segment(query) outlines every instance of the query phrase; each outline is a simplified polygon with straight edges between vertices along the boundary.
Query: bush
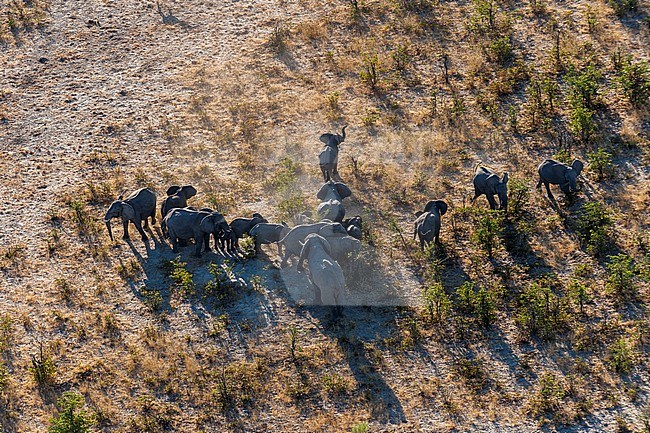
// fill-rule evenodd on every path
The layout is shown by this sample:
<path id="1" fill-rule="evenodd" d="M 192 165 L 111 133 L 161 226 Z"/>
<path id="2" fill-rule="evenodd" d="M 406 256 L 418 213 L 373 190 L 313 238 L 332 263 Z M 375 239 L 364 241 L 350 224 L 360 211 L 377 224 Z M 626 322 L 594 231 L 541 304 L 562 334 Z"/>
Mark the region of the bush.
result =
<path id="1" fill-rule="evenodd" d="M 560 409 L 564 402 L 567 392 L 564 385 L 556 375 L 550 372 L 546 372 L 541 375 L 537 384 L 536 389 L 528 404 L 530 410 L 535 417 L 539 417 L 546 414 L 551 414 L 556 412 Z"/>
<path id="2" fill-rule="evenodd" d="M 59 414 L 50 420 L 51 425 L 48 430 L 49 433 L 82 433 L 89 432 L 91 427 L 95 424 L 93 415 L 83 408 L 84 402 L 83 396 L 75 392 L 67 391 L 56 401 L 59 408 Z"/>
<path id="3" fill-rule="evenodd" d="M 373 53 L 364 56 L 362 60 L 362 69 L 359 73 L 359 78 L 369 89 L 373 91 L 377 90 L 379 82 L 380 63 L 377 54 Z"/>
<path id="4" fill-rule="evenodd" d="M 594 118 L 594 112 L 590 109 L 582 105 L 578 105 L 571 110 L 568 125 L 572 133 L 583 143 L 589 142 L 589 140 L 597 130 L 598 126 Z"/>
<path id="5" fill-rule="evenodd" d="M 511 40 L 509 36 L 503 36 L 490 42 L 487 47 L 487 51 L 488 59 L 501 65 L 504 66 L 514 59 L 514 55 L 513 48 Z"/>
<path id="6" fill-rule="evenodd" d="M 608 0 L 608 4 L 612 7 L 616 15 L 620 17 L 631 11 L 636 11 L 638 8 L 638 0 Z"/>
<path id="7" fill-rule="evenodd" d="M 617 373 L 625 373 L 629 372 L 634 363 L 633 353 L 625 339 L 620 338 L 610 348 L 609 364 Z"/>
<path id="8" fill-rule="evenodd" d="M 590 169 L 597 173 L 597 180 L 600 181 L 612 174 L 612 166 L 613 168 L 612 159 L 612 155 L 608 152 L 601 148 L 600 147 L 597 151 L 591 152 L 587 154 L 588 162 Z"/>
<path id="9" fill-rule="evenodd" d="M 569 284 L 568 291 L 571 299 L 578 304 L 579 308 L 581 314 L 584 313 L 584 304 L 590 300 L 587 286 L 583 283 L 577 279 L 573 279 Z"/>
<path id="10" fill-rule="evenodd" d="M 494 248 L 498 245 L 498 238 L 501 236 L 503 228 L 503 217 L 501 212 L 497 210 L 491 210 L 487 211 L 481 211 L 477 212 L 477 218 L 475 222 L 476 226 L 473 237 L 480 247 L 482 249 L 487 253 L 489 258 L 492 258 Z"/>
<path id="11" fill-rule="evenodd" d="M 173 282 L 173 287 L 179 290 L 184 296 L 190 295 L 193 293 L 195 286 L 192 273 L 186 269 L 187 262 L 180 262 L 180 257 L 178 257 L 164 264 L 167 269 L 167 274 Z"/>
<path id="12" fill-rule="evenodd" d="M 604 252 L 607 246 L 609 230 L 613 223 L 611 216 L 602 203 L 594 201 L 586 203 L 581 207 L 578 218 L 576 230 L 583 246 L 590 255 L 597 256 Z"/>
<path id="13" fill-rule="evenodd" d="M 441 283 L 432 281 L 426 289 L 423 296 L 424 298 L 425 306 L 431 320 L 435 322 L 440 322 L 445 318 L 449 311 L 451 302 Z"/>
<path id="14" fill-rule="evenodd" d="M 570 104 L 573 108 L 584 107 L 590 110 L 596 108 L 598 101 L 599 82 L 602 78 L 602 74 L 594 65 L 589 65 L 581 72 L 577 72 L 573 67 L 567 75 L 567 81 L 569 85 L 569 94 L 568 96 Z"/>
<path id="15" fill-rule="evenodd" d="M 647 62 L 642 62 L 634 63 L 629 55 L 627 58 L 621 61 L 618 70 L 618 74 L 617 81 L 626 96 L 633 105 L 640 107 L 646 104 L 650 98 L 650 72 Z"/>
<path id="16" fill-rule="evenodd" d="M 508 203 L 508 213 L 516 218 L 521 217 L 525 209 L 528 205 L 530 196 L 530 188 L 524 180 L 517 178 L 513 178 L 508 183 L 508 194 L 509 198 Z"/>
<path id="17" fill-rule="evenodd" d="M 615 296 L 620 299 L 630 299 L 635 297 L 637 293 L 637 289 L 635 283 L 635 278 L 636 266 L 631 257 L 625 254 L 620 254 L 608 257 L 610 261 L 607 265 L 607 269 L 609 273 L 606 285 L 606 289 L 608 293 Z"/>
<path id="18" fill-rule="evenodd" d="M 550 340 L 554 339 L 557 333 L 566 327 L 566 313 L 563 299 L 554 294 L 550 287 L 548 287 L 548 279 L 543 279 L 528 286 L 520 296 L 520 303 L 519 312 L 516 321 L 518 325 L 531 335 L 535 335 L 544 340 Z"/>
<path id="19" fill-rule="evenodd" d="M 495 313 L 495 305 L 494 298 L 491 292 L 484 287 L 482 287 L 477 290 L 474 283 L 470 281 L 467 281 L 457 288 L 456 292 L 457 298 L 457 309 L 462 313 L 474 316 L 478 319 L 482 326 L 487 327 L 494 322 L 496 318 Z"/>

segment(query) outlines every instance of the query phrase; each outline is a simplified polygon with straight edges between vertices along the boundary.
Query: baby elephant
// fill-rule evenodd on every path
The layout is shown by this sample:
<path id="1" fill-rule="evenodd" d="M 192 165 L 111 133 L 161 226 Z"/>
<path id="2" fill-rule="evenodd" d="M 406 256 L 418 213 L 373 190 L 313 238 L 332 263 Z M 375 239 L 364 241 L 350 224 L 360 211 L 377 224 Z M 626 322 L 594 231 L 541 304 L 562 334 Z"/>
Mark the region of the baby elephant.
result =
<path id="1" fill-rule="evenodd" d="M 344 219 L 341 223 L 346 229 L 348 235 L 357 239 L 360 240 L 362 239 L 362 217 L 358 215 L 352 218 Z"/>
<path id="2" fill-rule="evenodd" d="M 448 206 L 443 200 L 434 200 L 427 203 L 424 212 L 417 211 L 416 214 L 417 218 L 414 225 L 413 239 L 418 236 L 420 242 L 420 246 L 422 250 L 433 241 L 437 244 L 441 243 L 439 239 L 441 226 L 441 216 L 446 213 Z"/>
<path id="3" fill-rule="evenodd" d="M 536 188 L 541 188 L 542 183 L 545 185 L 549 198 L 554 199 L 549 186 L 551 184 L 558 185 L 567 197 L 570 193 L 579 191 L 577 184 L 577 178 L 580 174 L 584 166 L 582 162 L 578 160 L 574 160 L 570 166 L 551 159 L 547 159 L 538 166 L 539 181 Z"/>
<path id="4" fill-rule="evenodd" d="M 493 196 L 497 195 L 499 199 L 500 204 L 499 208 L 507 212 L 508 190 L 507 192 L 508 173 L 505 173 L 501 179 L 495 172 L 478 164 L 475 170 L 475 175 L 473 179 L 475 194 L 471 201 L 473 202 L 481 195 L 486 195 L 486 197 L 492 210 L 496 210 L 496 202 Z"/>
<path id="5" fill-rule="evenodd" d="M 261 223 L 257 224 L 251 229 L 249 234 L 255 239 L 256 250 L 259 251 L 260 245 L 265 244 L 278 243 L 278 255 L 282 255 L 282 248 L 279 242 L 290 230 L 286 223 L 282 222 L 281 224 Z"/>
<path id="6" fill-rule="evenodd" d="M 230 224 L 230 228 L 234 234 L 235 238 L 235 248 L 238 249 L 239 248 L 238 239 L 242 238 L 245 235 L 249 235 L 252 228 L 256 225 L 260 223 L 269 223 L 266 219 L 262 217 L 262 215 L 258 213 L 254 213 L 251 218 L 235 218 Z"/>

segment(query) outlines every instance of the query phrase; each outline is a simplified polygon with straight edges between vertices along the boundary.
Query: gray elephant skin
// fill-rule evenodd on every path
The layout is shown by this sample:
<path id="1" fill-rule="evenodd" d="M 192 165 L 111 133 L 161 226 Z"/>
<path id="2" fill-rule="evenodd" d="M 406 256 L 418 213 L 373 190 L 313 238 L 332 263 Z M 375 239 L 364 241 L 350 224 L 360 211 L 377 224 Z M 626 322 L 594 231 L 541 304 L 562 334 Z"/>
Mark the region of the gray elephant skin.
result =
<path id="1" fill-rule="evenodd" d="M 331 247 L 329 241 L 323 237 L 317 234 L 311 234 L 306 237 L 300 253 L 300 264 L 305 260 L 308 260 L 309 278 L 316 289 L 315 303 L 320 304 L 334 306 L 338 307 L 342 304 L 346 286 L 345 279 L 342 269 L 338 263 L 331 256 Z"/>
<path id="2" fill-rule="evenodd" d="M 142 188 L 133 193 L 125 199 L 120 195 L 110 206 L 104 217 L 104 221 L 108 231 L 110 239 L 113 240 L 113 237 L 110 220 L 113 218 L 121 218 L 123 225 L 123 239 L 129 239 L 128 226 L 129 220 L 133 223 L 140 234 L 142 238 L 143 242 L 147 242 L 148 238 L 142 227 L 142 223 L 144 220 L 144 227 L 148 229 L 148 222 L 147 218 L 151 217 L 151 225 L 155 224 L 156 196 L 154 192 L 147 188 Z"/>
<path id="3" fill-rule="evenodd" d="M 414 224 L 414 229 L 413 240 L 417 236 L 419 239 L 421 249 L 424 250 L 425 246 L 428 246 L 432 241 L 438 244 L 440 243 L 441 217 L 447 212 L 448 206 L 443 200 L 432 200 L 427 203 L 424 212 L 417 212 L 416 214 L 417 218 Z"/>
<path id="4" fill-rule="evenodd" d="M 329 181 L 322 185 L 322 186 L 317 194 L 317 198 L 322 201 L 317 208 L 317 212 L 322 220 L 326 219 L 337 222 L 341 222 L 345 215 L 345 209 L 342 200 L 348 197 L 352 194 L 351 190 L 342 182 L 335 182 Z"/>
<path id="5" fill-rule="evenodd" d="M 580 174 L 584 166 L 582 162 L 578 160 L 574 160 L 570 166 L 551 159 L 547 159 L 539 165 L 538 169 L 539 179 L 536 189 L 541 188 L 542 183 L 545 185 L 549 198 L 554 199 L 550 189 L 550 184 L 558 185 L 564 194 L 568 195 L 579 190 L 577 183 L 577 178 Z"/>
<path id="6" fill-rule="evenodd" d="M 164 222 L 164 218 L 171 209 L 178 208 L 183 208 L 187 207 L 187 200 L 197 194 L 197 190 L 193 186 L 189 185 L 179 186 L 175 185 L 168 188 L 166 192 L 167 196 L 163 201 L 161 205 L 161 230 L 164 237 L 167 237 L 167 231 Z"/>
<path id="7" fill-rule="evenodd" d="M 179 241 L 194 238 L 196 245 L 195 255 L 200 258 L 202 250 L 211 251 L 209 244 L 210 235 L 215 234 L 217 238 L 219 233 L 229 229 L 228 225 L 223 215 L 217 212 L 198 211 L 186 208 L 177 208 L 171 210 L 164 219 L 167 227 L 174 254 L 178 252 Z"/>
<path id="8" fill-rule="evenodd" d="M 473 180 L 475 194 L 471 201 L 474 202 L 480 195 L 485 195 L 489 203 L 491 209 L 494 210 L 497 208 L 496 202 L 494 198 L 495 194 L 499 199 L 499 208 L 507 212 L 508 194 L 507 188 L 508 178 L 508 173 L 504 173 L 503 177 L 499 178 L 497 174 L 491 170 L 478 164 L 475 169 L 475 174 Z"/>
<path id="9" fill-rule="evenodd" d="M 242 217 L 233 219 L 230 224 L 230 228 L 233 232 L 236 238 L 235 244 L 235 248 L 239 248 L 238 239 L 242 238 L 245 235 L 249 235 L 252 228 L 256 225 L 260 223 L 269 223 L 262 215 L 258 213 L 254 213 L 251 218 L 244 218 Z"/>
<path id="10" fill-rule="evenodd" d="M 357 215 L 356 217 L 346 219 L 341 222 L 344 227 L 345 227 L 348 234 L 349 235 L 359 240 L 363 239 L 362 238 L 362 217 Z"/>
<path id="11" fill-rule="evenodd" d="M 346 235 L 347 236 L 326 237 L 330 245 L 330 255 L 340 264 L 344 264 L 348 262 L 350 258 L 356 257 L 361 250 L 361 242 L 352 236 Z"/>
<path id="12" fill-rule="evenodd" d="M 257 224 L 251 229 L 249 234 L 255 239 L 256 250 L 259 251 L 260 245 L 267 244 L 277 243 L 278 255 L 282 255 L 282 248 L 279 242 L 289 231 L 290 229 L 286 223 L 282 222 L 281 224 L 265 223 L 261 223 Z"/>
<path id="13" fill-rule="evenodd" d="M 338 159 L 339 145 L 346 139 L 346 131 L 347 125 L 342 127 L 342 133 L 340 134 L 325 133 L 320 136 L 319 140 L 325 144 L 319 155 L 319 164 L 325 181 L 333 180 L 340 180 L 338 173 Z"/>
<path id="14" fill-rule="evenodd" d="M 308 235 L 316 233 L 326 238 L 330 237 L 343 236 L 348 235 L 345 229 L 340 223 L 336 223 L 331 221 L 322 221 L 317 223 L 300 225 L 293 227 L 278 243 L 284 247 L 284 253 L 280 267 L 284 267 L 288 264 L 288 259 L 293 256 L 299 256 L 304 242 Z"/>

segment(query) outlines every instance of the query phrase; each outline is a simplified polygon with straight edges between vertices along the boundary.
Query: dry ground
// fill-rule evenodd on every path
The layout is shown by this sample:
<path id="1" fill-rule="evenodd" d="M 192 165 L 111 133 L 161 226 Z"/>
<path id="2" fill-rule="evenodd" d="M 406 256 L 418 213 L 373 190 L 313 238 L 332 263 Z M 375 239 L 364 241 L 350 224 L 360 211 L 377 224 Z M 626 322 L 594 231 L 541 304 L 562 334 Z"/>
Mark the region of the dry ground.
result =
<path id="1" fill-rule="evenodd" d="M 650 187 L 648 105 L 632 106 L 617 84 L 612 58 L 619 51 L 641 62 L 650 58 L 649 2 L 619 17 L 606 1 L 496 1 L 493 30 L 475 1 L 367 1 L 355 12 L 352 2 L 191 0 L 161 5 L 179 21 L 165 25 L 155 3 L 117 0 L 2 2 L 0 17 L 0 194 L 5 200 L 0 212 L 0 422 L 3 432 L 44 431 L 58 412 L 56 401 L 65 390 L 81 393 L 95 418 L 95 431 L 648 431 L 648 270 Z M 201 192 L 191 203 L 216 207 L 230 218 L 258 211 L 274 221 L 289 218 L 292 209 L 313 207 L 320 178 L 316 160 L 320 133 L 339 129 L 350 124 L 341 155 L 341 174 L 354 192 L 347 212 L 365 216 L 369 241 L 356 268 L 355 294 L 373 307 L 347 308 L 342 319 L 292 300 L 287 286 L 306 281 L 293 270 L 280 272 L 273 247 L 254 258 L 233 262 L 211 253 L 197 260 L 188 247 L 179 255 L 194 283 L 184 286 L 167 275 L 173 253 L 161 240 L 158 226 L 147 249 L 131 229 L 133 242 L 110 241 L 100 221 L 106 207 L 119 193 L 149 185 L 161 198 L 169 184 L 192 183 Z M 512 221 L 490 260 L 475 241 L 477 213 L 487 206 L 484 197 L 469 209 L 472 169 L 479 160 L 522 181 L 531 190 L 522 218 Z M 560 200 L 559 211 L 535 188 L 537 163 L 561 151 L 584 160 L 599 146 L 613 153 L 613 172 L 603 181 L 587 166 L 581 195 L 572 205 Z M 570 131 L 567 68 L 582 70 L 591 63 L 601 71 L 597 131 L 584 143 Z M 519 295 L 544 280 L 558 298 L 558 327 L 548 340 L 526 332 L 519 319 L 526 306 Z M 434 196 L 451 203 L 443 228 L 444 251 L 422 255 L 410 238 L 413 212 Z M 594 258 L 580 242 L 574 225 L 583 203 L 603 202 L 614 221 L 606 251 Z M 633 278 L 637 295 L 622 300 L 606 292 L 608 254 L 627 253 L 640 265 Z M 457 288 L 467 280 L 487 289 L 495 308 L 488 327 L 458 305 Z M 534 111 L 530 89 L 536 77 L 556 79 L 555 107 L 544 113 Z M 439 281 L 454 305 L 435 319 L 423 306 L 423 290 Z M 41 343 L 56 371 L 39 385 L 30 368 Z M 513 58 L 499 62 L 491 44 L 497 34 L 511 37 Z M 582 315 L 569 291 L 572 279 L 586 283 L 589 298 Z M 231 268 L 220 290 L 210 292 L 209 264 Z M 555 62 L 554 44 L 559 31 L 561 66 Z M 367 70 L 376 57 L 377 83 Z M 630 362 L 618 372 L 615 354 Z M 224 286 L 236 289 L 224 300 Z"/>

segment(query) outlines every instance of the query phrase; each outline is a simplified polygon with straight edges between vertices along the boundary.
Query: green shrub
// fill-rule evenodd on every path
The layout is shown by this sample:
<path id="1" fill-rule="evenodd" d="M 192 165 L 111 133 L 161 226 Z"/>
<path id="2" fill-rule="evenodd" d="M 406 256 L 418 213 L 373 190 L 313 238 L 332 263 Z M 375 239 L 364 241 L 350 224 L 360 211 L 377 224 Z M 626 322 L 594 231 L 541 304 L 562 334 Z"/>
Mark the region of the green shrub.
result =
<path id="1" fill-rule="evenodd" d="M 638 8 L 638 0 L 608 0 L 608 4 L 612 7 L 616 15 L 620 17 L 631 11 L 636 11 Z"/>
<path id="2" fill-rule="evenodd" d="M 619 64 L 617 81 L 626 96 L 633 105 L 640 107 L 648 103 L 650 96 L 650 71 L 647 62 L 633 62 L 630 55 L 625 59 L 621 59 Z"/>
<path id="3" fill-rule="evenodd" d="M 516 218 L 521 217 L 529 203 L 530 193 L 530 188 L 524 180 L 517 178 L 513 178 L 508 183 L 508 214 Z"/>
<path id="4" fill-rule="evenodd" d="M 598 177 L 596 178 L 600 181 L 612 174 L 612 170 L 613 166 L 612 161 L 612 155 L 608 152 L 601 148 L 593 152 L 588 153 L 587 156 L 590 169 L 596 172 Z"/>
<path id="5" fill-rule="evenodd" d="M 509 36 L 502 36 L 490 42 L 487 47 L 487 55 L 488 59 L 501 65 L 504 66 L 513 60 L 515 56 L 513 50 L 512 42 Z"/>
<path id="6" fill-rule="evenodd" d="M 181 294 L 187 296 L 193 293 L 195 286 L 192 273 L 188 271 L 186 267 L 187 263 L 180 261 L 180 257 L 176 257 L 176 258 L 168 262 L 164 265 L 167 271 L 167 274 L 173 282 L 173 288 L 180 290 Z"/>
<path id="7" fill-rule="evenodd" d="M 438 282 L 431 282 L 426 289 L 423 296 L 424 298 L 425 306 L 431 320 L 435 322 L 441 322 L 447 315 L 451 306 L 451 302 L 442 284 Z"/>
<path id="8" fill-rule="evenodd" d="M 352 433 L 368 433 L 369 431 L 369 424 L 366 422 L 359 422 L 352 427 L 351 432 Z"/>
<path id="9" fill-rule="evenodd" d="M 571 109 L 568 126 L 572 133 L 583 143 L 588 142 L 593 135 L 598 130 L 598 125 L 595 120 L 595 115 L 594 111 L 582 105 L 578 105 Z"/>
<path id="10" fill-rule="evenodd" d="M 613 223 L 612 218 L 609 211 L 607 211 L 602 203 L 595 201 L 585 203 L 580 209 L 578 217 L 576 230 L 583 246 L 590 255 L 597 256 L 604 252 L 607 246 L 608 241 L 609 231 Z"/>
<path id="11" fill-rule="evenodd" d="M 564 385 L 558 377 L 554 373 L 546 372 L 541 375 L 533 393 L 528 403 L 528 407 L 533 416 L 538 417 L 549 414 L 555 414 L 562 406 L 567 395 L 567 391 Z"/>
<path id="12" fill-rule="evenodd" d="M 473 0 L 473 13 L 470 19 L 470 29 L 484 34 L 485 33 L 496 31 L 496 19 L 497 5 L 495 0 Z"/>
<path id="13" fill-rule="evenodd" d="M 567 82 L 569 85 L 569 93 L 568 97 L 571 107 L 575 108 L 582 107 L 592 110 L 599 104 L 598 98 L 599 82 L 602 78 L 602 73 L 593 65 L 589 65 L 583 71 L 577 72 L 573 66 L 567 75 Z"/>
<path id="14" fill-rule="evenodd" d="M 501 235 L 503 230 L 503 216 L 501 212 L 497 210 L 491 210 L 485 211 L 481 210 L 476 213 L 475 224 L 476 224 L 473 236 L 474 240 L 478 243 L 479 247 L 487 253 L 489 258 L 492 258 L 493 252 L 498 244 L 498 239 Z"/>
<path id="15" fill-rule="evenodd" d="M 32 365 L 28 369 L 32 374 L 35 381 L 39 386 L 47 386 L 53 384 L 54 382 L 56 371 L 56 365 L 50 356 L 44 353 L 42 342 L 40 346 L 39 356 L 32 355 Z"/>
<path id="16" fill-rule="evenodd" d="M 632 350 L 626 340 L 620 338 L 610 348 L 609 364 L 617 373 L 628 373 L 634 364 L 634 359 Z"/>
<path id="17" fill-rule="evenodd" d="M 491 292 L 483 286 L 477 289 L 474 283 L 470 281 L 466 281 L 461 286 L 457 288 L 456 293 L 457 298 L 456 307 L 461 313 L 475 316 L 479 321 L 482 326 L 487 327 L 494 322 L 496 318 L 495 313 L 495 305 L 494 298 Z"/>
<path id="18" fill-rule="evenodd" d="M 88 411 L 83 409 L 84 403 L 84 399 L 82 395 L 71 391 L 65 391 L 57 401 L 57 405 L 59 409 L 59 414 L 50 420 L 51 425 L 48 430 L 49 433 L 82 433 L 89 432 L 91 428 L 95 423 L 94 416 Z"/>
<path id="19" fill-rule="evenodd" d="M 590 297 L 588 291 L 588 287 L 582 282 L 577 279 L 572 279 L 569 285 L 568 289 L 570 298 L 579 306 L 580 314 L 584 313 L 584 304 L 589 301 Z"/>
<path id="20" fill-rule="evenodd" d="M 359 77 L 362 83 L 364 83 L 369 89 L 373 91 L 377 90 L 379 82 L 380 64 L 377 54 L 371 53 L 363 56 L 362 63 L 362 69 L 359 73 Z"/>
<path id="21" fill-rule="evenodd" d="M 607 265 L 607 269 L 609 273 L 606 285 L 606 289 L 608 293 L 615 296 L 620 299 L 631 299 L 635 297 L 637 293 L 635 281 L 636 266 L 632 258 L 626 254 L 620 254 L 608 257 L 610 261 Z"/>
<path id="22" fill-rule="evenodd" d="M 528 285 L 520 296 L 519 303 L 519 311 L 516 320 L 517 324 L 525 331 L 531 335 L 535 335 L 544 340 L 552 340 L 556 337 L 557 333 L 563 330 L 567 325 L 565 308 L 563 299 L 558 297 L 548 286 L 549 283 L 547 279 L 543 279 Z"/>

